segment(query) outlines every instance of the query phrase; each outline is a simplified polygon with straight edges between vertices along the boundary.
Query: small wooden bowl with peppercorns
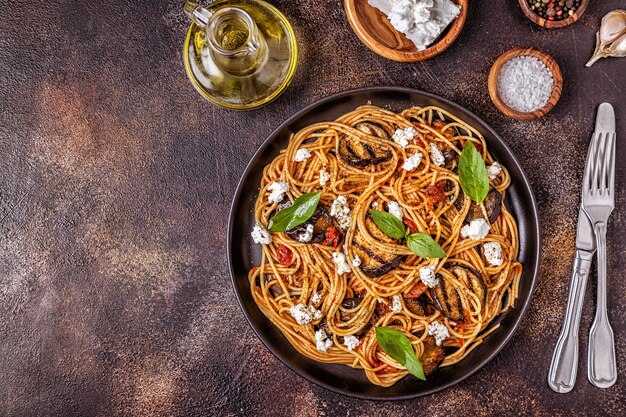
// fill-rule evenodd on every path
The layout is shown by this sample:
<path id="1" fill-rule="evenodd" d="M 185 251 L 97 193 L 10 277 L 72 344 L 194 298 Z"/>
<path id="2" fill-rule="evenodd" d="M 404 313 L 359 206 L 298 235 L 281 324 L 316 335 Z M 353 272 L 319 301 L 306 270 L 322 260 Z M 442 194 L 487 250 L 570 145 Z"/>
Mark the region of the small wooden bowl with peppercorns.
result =
<path id="1" fill-rule="evenodd" d="M 553 108 L 560 98 L 563 84 L 563 78 L 558 64 L 550 55 L 542 51 L 531 48 L 515 48 L 506 52 L 496 59 L 490 71 L 488 82 L 488 88 L 490 97 L 495 105 L 504 115 L 520 120 L 532 120 L 543 116 L 549 112 Z M 548 70 L 551 75 L 552 82 L 552 86 L 545 98 L 545 103 L 539 107 L 523 111 L 514 108 L 506 103 L 500 90 L 501 82 L 499 78 L 505 64 L 520 57 L 530 58 L 537 66 L 538 70 Z M 529 73 L 525 69 L 524 73 Z M 539 63 L 543 63 L 544 67 Z"/>
<path id="2" fill-rule="evenodd" d="M 565 27 L 577 21 L 584 13 L 589 3 L 589 0 L 518 0 L 521 7 L 527 17 L 534 23 L 540 26 L 550 29 L 557 29 Z"/>

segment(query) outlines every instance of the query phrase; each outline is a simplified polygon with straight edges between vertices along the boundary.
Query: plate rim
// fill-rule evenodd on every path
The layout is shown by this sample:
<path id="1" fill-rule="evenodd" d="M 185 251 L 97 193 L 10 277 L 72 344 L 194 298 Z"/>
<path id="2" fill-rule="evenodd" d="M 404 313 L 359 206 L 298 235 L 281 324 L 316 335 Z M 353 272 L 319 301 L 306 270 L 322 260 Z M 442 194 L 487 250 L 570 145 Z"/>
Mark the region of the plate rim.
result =
<path id="1" fill-rule="evenodd" d="M 414 399 L 442 391 L 460 383 L 476 373 L 494 359 L 510 341 L 516 333 L 527 311 L 536 290 L 540 262 L 542 238 L 537 200 L 527 175 L 519 161 L 509 146 L 491 126 L 473 112 L 449 99 L 421 90 L 408 87 L 390 86 L 369 86 L 340 91 L 313 101 L 279 124 L 264 140 L 251 157 L 239 179 L 231 204 L 228 218 L 227 243 L 227 252 L 228 264 L 231 286 L 238 304 L 251 328 L 257 337 L 270 352 L 291 371 L 310 382 L 316 385 L 335 393 L 354 398 L 379 401 L 396 401 Z M 254 324 L 237 289 L 233 260 L 233 237 L 234 217 L 245 181 L 258 158 L 282 131 L 303 115 L 320 106 L 347 96 L 365 93 L 374 94 L 382 92 L 393 92 L 419 95 L 440 101 L 448 106 L 460 108 L 472 117 L 481 122 L 483 126 L 495 137 L 510 155 L 521 175 L 521 185 L 528 190 L 530 197 L 530 213 L 536 220 L 528 227 L 533 230 L 533 235 L 536 239 L 536 248 L 534 252 L 529 254 L 530 262 L 534 261 L 534 265 L 529 295 L 520 306 L 514 306 L 519 309 L 519 314 L 515 319 L 511 329 L 501 342 L 482 360 L 477 362 L 467 374 L 433 388 L 428 388 L 421 392 L 410 394 L 383 397 L 374 395 L 362 394 L 341 389 L 313 377 L 291 366 L 283 352 L 273 347 L 262 333 Z"/>

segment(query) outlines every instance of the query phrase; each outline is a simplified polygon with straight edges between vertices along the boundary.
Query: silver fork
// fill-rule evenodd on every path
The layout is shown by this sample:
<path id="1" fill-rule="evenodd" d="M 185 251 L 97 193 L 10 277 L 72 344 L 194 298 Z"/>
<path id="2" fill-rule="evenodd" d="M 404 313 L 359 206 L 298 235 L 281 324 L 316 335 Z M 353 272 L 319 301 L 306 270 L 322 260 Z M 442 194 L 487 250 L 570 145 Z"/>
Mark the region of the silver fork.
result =
<path id="1" fill-rule="evenodd" d="M 593 385 L 602 388 L 608 388 L 616 382 L 617 372 L 613 332 L 608 319 L 606 297 L 606 276 L 607 268 L 606 235 L 608 218 L 614 208 L 615 164 L 615 125 L 613 108 L 609 103 L 603 103 L 598 110 L 606 113 L 607 123 L 604 129 L 595 133 L 600 136 L 593 143 L 592 152 L 585 170 L 583 182 L 582 205 L 590 220 L 593 225 L 597 246 L 597 257 L 598 271 L 596 315 L 589 334 L 588 355 L 588 378 Z"/>

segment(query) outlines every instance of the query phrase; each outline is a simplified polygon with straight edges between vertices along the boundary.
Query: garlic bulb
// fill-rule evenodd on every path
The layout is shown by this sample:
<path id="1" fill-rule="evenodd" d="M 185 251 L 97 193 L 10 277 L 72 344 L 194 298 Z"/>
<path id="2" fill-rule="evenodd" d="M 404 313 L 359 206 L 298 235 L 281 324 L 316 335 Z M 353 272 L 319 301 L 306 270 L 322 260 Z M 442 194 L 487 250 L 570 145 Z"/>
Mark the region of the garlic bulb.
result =
<path id="1" fill-rule="evenodd" d="M 600 29 L 596 36 L 597 38 L 596 47 L 593 55 L 586 65 L 588 68 L 601 58 L 610 57 L 621 57 L 626 56 L 626 10 L 614 10 L 603 17 Z"/>

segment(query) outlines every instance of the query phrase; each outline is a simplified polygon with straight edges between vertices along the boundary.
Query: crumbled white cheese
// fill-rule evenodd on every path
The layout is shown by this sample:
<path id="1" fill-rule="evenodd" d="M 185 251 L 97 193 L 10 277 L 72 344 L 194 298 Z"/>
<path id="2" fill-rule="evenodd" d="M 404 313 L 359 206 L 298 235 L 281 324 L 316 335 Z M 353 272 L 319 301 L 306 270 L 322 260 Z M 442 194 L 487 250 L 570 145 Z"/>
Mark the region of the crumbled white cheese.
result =
<path id="1" fill-rule="evenodd" d="M 311 154 L 309 150 L 305 148 L 301 148 L 296 151 L 294 158 L 295 163 L 296 162 L 302 162 L 310 158 Z"/>
<path id="2" fill-rule="evenodd" d="M 344 344 L 347 348 L 350 351 L 354 350 L 359 344 L 359 339 L 355 336 L 347 336 L 345 337 L 344 338 Z"/>
<path id="3" fill-rule="evenodd" d="M 350 216 L 350 209 L 347 203 L 347 198 L 344 196 L 339 196 L 333 201 L 330 212 L 330 216 L 335 217 L 339 223 L 339 227 L 344 230 L 349 228 L 351 219 Z"/>
<path id="4" fill-rule="evenodd" d="M 283 200 L 284 195 L 288 192 L 290 187 L 288 182 L 276 181 L 272 183 L 266 188 L 271 192 L 267 199 L 271 203 L 278 203 Z"/>
<path id="5" fill-rule="evenodd" d="M 501 266 L 503 262 L 502 255 L 502 248 L 500 243 L 496 242 L 488 242 L 483 244 L 483 249 L 485 257 L 490 265 L 495 266 Z"/>
<path id="6" fill-rule="evenodd" d="M 434 271 L 436 266 L 430 266 L 422 267 L 419 272 L 421 280 L 426 286 L 430 288 L 434 288 L 434 287 L 439 284 Z"/>
<path id="7" fill-rule="evenodd" d="M 397 129 L 392 136 L 392 140 L 404 149 L 407 146 L 409 141 L 412 140 L 417 133 L 413 127 L 408 127 L 404 129 Z"/>
<path id="8" fill-rule="evenodd" d="M 333 252 L 333 260 L 336 266 L 336 271 L 338 275 L 341 275 L 345 273 L 350 273 L 351 269 L 349 265 L 346 261 L 345 254 L 341 252 Z"/>
<path id="9" fill-rule="evenodd" d="M 487 167 L 488 171 L 489 178 L 493 180 L 494 179 L 501 173 L 502 169 L 502 167 L 498 162 L 494 162 L 494 163 Z"/>
<path id="10" fill-rule="evenodd" d="M 255 243 L 259 244 L 263 244 L 267 245 L 271 243 L 272 239 L 270 233 L 265 229 L 258 225 L 255 225 L 252 232 L 251 231 L 251 235 Z"/>
<path id="11" fill-rule="evenodd" d="M 401 300 L 399 295 L 394 295 L 392 298 L 391 311 L 395 313 L 399 313 L 401 311 L 402 307 Z"/>
<path id="12" fill-rule="evenodd" d="M 359 256 L 357 255 L 356 254 L 353 260 L 352 265 L 354 267 L 358 267 L 360 266 L 362 262 Z"/>
<path id="13" fill-rule="evenodd" d="M 443 154 L 439 148 L 435 143 L 431 143 L 430 146 L 430 157 L 432 162 L 437 166 L 444 166 L 445 164 L 445 158 Z"/>
<path id="14" fill-rule="evenodd" d="M 403 211 L 402 209 L 397 202 L 393 201 L 392 201 L 388 203 L 388 212 L 397 218 L 402 221 L 403 217 Z"/>
<path id="15" fill-rule="evenodd" d="M 437 321 L 434 321 L 428 325 L 428 334 L 434 337 L 437 345 L 440 346 L 445 339 L 449 337 L 449 331 L 447 327 L 443 324 Z"/>
<path id="16" fill-rule="evenodd" d="M 515 110 L 526 113 L 537 110 L 544 106 L 549 100 L 551 96 L 554 82 L 553 75 L 549 68 L 539 59 L 531 56 L 519 56 L 506 61 L 502 66 L 498 75 L 497 88 L 499 96 L 505 104 Z"/>
<path id="17" fill-rule="evenodd" d="M 316 344 L 316 349 L 322 352 L 326 352 L 332 347 L 333 343 L 333 342 L 332 338 L 328 337 L 328 336 L 323 329 L 319 329 L 315 334 Z"/>
<path id="18" fill-rule="evenodd" d="M 422 153 L 419 152 L 407 158 L 404 162 L 402 166 L 403 169 L 407 171 L 411 171 L 417 168 L 419 165 L 421 161 L 422 157 Z"/>
<path id="19" fill-rule="evenodd" d="M 316 292 L 311 296 L 311 303 L 315 305 L 319 305 L 319 304 L 322 300 L 322 296 L 320 293 Z"/>
<path id="20" fill-rule="evenodd" d="M 461 237 L 468 238 L 474 240 L 480 240 L 486 237 L 489 232 L 490 226 L 483 218 L 479 218 L 471 221 L 470 224 L 463 226 L 461 230 Z"/>
<path id="21" fill-rule="evenodd" d="M 379 204 L 377 201 L 373 201 L 375 202 L 372 202 L 371 207 L 374 208 L 378 208 Z"/>
<path id="22" fill-rule="evenodd" d="M 298 236 L 298 240 L 303 243 L 307 243 L 310 242 L 313 236 L 314 228 L 313 224 L 308 224 L 305 231 Z"/>
<path id="23" fill-rule="evenodd" d="M 418 50 L 424 50 L 435 41 L 447 26 L 457 17 L 460 12 L 460 6 L 449 0 L 368 0 L 369 4 L 381 10 L 387 17 L 394 28 L 403 33 L 413 42 Z"/>
<path id="24" fill-rule="evenodd" d="M 331 178 L 331 174 L 327 172 L 323 167 L 319 172 L 319 182 L 321 186 L 324 186 Z"/>
<path id="25" fill-rule="evenodd" d="M 315 319 L 316 320 L 320 319 L 322 315 L 321 311 L 317 310 L 312 306 L 307 306 L 301 303 L 290 308 L 290 313 L 297 323 L 303 325 L 308 324 Z"/>

